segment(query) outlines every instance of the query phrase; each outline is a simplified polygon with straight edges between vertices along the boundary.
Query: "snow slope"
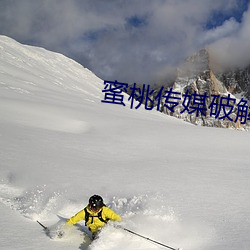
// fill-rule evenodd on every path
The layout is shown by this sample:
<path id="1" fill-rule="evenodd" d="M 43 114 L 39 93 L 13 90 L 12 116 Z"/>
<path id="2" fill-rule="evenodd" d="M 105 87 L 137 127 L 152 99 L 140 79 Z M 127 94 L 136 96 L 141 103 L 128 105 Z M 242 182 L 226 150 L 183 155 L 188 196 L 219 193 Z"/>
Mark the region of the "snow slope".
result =
<path id="1" fill-rule="evenodd" d="M 0 249 L 79 249 L 102 250 L 106 249 L 137 250 L 163 249 L 161 247 L 109 225 L 102 231 L 100 238 L 91 244 L 89 240 L 84 234 L 85 229 L 83 223 L 68 230 L 63 239 L 50 239 L 36 222 L 38 220 L 53 228 L 59 220 L 58 215 L 68 218 L 84 207 L 87 203 L 89 196 L 96 193 L 102 195 L 107 205 L 123 216 L 123 226 L 138 233 L 173 247 L 180 247 L 186 250 L 210 250 L 214 249 L 227 250 L 248 250 L 250 246 L 250 204 L 249 133 L 240 131 L 198 127 L 154 111 L 145 111 L 142 106 L 136 110 L 129 108 L 129 103 L 125 106 L 103 103 L 103 81 L 77 63 L 61 55 L 39 48 L 22 45 L 7 37 L 0 35 L 0 197 L 1 224 Z"/>

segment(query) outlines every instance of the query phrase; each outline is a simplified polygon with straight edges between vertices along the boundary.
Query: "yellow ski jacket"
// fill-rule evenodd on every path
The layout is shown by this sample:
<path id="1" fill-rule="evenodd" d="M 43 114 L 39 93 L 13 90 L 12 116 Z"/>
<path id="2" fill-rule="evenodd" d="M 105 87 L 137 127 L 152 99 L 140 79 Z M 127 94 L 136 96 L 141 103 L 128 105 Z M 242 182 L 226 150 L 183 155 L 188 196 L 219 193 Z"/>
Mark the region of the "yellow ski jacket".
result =
<path id="1" fill-rule="evenodd" d="M 99 211 L 95 212 L 91 211 L 88 207 L 85 208 L 89 214 L 89 216 L 88 221 L 85 221 L 86 224 L 92 233 L 95 233 L 107 223 L 103 222 L 109 220 L 121 222 L 121 217 L 112 210 L 109 208 L 105 206 L 103 206 Z M 73 216 L 67 221 L 67 224 L 69 224 L 73 225 L 80 221 L 81 220 L 85 220 L 85 210 L 83 209 Z M 98 214 L 99 216 L 101 211 L 101 218 L 104 220 L 104 221 L 100 220 L 98 217 Z"/>

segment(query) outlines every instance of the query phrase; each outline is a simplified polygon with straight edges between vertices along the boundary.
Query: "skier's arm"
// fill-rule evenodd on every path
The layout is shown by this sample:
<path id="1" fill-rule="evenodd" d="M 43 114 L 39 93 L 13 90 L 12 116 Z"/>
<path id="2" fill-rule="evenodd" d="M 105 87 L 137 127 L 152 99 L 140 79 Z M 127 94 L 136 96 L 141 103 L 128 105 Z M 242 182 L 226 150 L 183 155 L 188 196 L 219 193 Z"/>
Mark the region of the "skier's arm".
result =
<path id="1" fill-rule="evenodd" d="M 67 222 L 67 224 L 73 225 L 80 221 L 80 220 L 84 220 L 85 216 L 85 212 L 86 211 L 82 210 L 80 211 L 69 219 Z"/>
<path id="2" fill-rule="evenodd" d="M 112 210 L 106 207 L 105 208 L 105 216 L 106 218 L 111 220 L 114 221 L 120 222 L 122 220 L 120 216 L 120 215 L 117 214 Z"/>

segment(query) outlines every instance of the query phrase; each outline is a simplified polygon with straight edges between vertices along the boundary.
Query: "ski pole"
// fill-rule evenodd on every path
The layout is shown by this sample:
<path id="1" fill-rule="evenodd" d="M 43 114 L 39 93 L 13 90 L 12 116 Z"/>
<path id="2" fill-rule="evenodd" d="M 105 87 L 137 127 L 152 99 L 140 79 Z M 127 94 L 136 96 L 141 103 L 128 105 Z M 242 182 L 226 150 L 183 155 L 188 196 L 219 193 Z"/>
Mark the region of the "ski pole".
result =
<path id="1" fill-rule="evenodd" d="M 45 229 L 43 230 L 48 230 L 48 228 L 42 224 L 42 223 L 37 220 L 37 223 L 43 227 Z"/>
<path id="2" fill-rule="evenodd" d="M 167 248 L 173 250 L 181 250 L 178 248 L 174 248 L 166 245 L 162 243 L 156 241 L 144 236 L 130 230 L 125 228 L 121 228 L 124 230 L 130 233 L 145 239 L 152 242 Z"/>

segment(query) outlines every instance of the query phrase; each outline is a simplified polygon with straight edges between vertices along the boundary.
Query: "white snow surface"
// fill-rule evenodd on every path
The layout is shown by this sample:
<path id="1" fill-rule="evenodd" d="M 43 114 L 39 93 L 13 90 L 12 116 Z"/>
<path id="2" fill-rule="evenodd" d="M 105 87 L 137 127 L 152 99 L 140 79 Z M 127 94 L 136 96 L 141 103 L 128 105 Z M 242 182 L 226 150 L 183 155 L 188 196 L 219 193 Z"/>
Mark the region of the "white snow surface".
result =
<path id="1" fill-rule="evenodd" d="M 142 106 L 138 109 L 130 109 L 130 104 L 125 96 L 125 106 L 100 102 L 104 99 L 104 82 L 88 70 L 65 56 L 40 48 L 22 45 L 8 37 L 0 36 L 0 206 L 1 218 L 0 249 L 41 249 L 138 250 L 165 249 L 160 246 L 108 224 L 102 231 L 98 239 L 91 243 L 85 233 L 84 221 L 66 230 L 64 238 L 49 238 L 35 220 L 40 221 L 53 230 L 56 226 L 65 224 L 58 216 L 69 218 L 85 206 L 90 196 L 94 194 L 102 195 L 106 204 L 123 217 L 122 226 L 166 245 L 185 250 L 250 250 L 250 182 L 249 149 L 250 134 L 248 132 L 195 126 L 152 110 L 147 112 Z"/>

